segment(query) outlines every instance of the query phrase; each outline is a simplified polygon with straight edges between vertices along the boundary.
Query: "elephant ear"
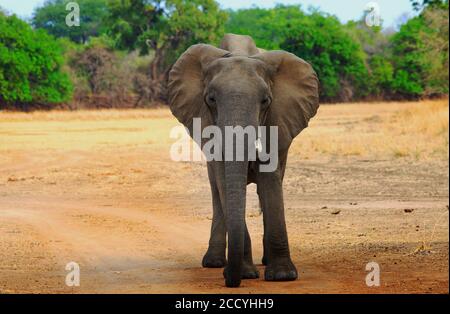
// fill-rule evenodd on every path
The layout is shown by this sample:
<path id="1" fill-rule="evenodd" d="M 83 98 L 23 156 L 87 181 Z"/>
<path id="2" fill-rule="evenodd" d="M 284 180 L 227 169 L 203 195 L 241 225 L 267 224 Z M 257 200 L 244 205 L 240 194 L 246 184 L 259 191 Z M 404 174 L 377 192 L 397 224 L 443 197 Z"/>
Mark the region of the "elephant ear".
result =
<path id="1" fill-rule="evenodd" d="M 209 63 L 219 58 L 224 57 L 230 54 L 229 52 L 209 45 L 199 44 L 190 47 L 178 60 L 172 68 L 169 74 L 169 81 L 168 85 L 169 91 L 169 105 L 172 112 L 179 122 L 189 129 L 192 136 L 193 118 L 201 118 L 202 125 L 202 129 L 212 123 L 212 117 L 204 101 L 204 71 Z"/>
<path id="2" fill-rule="evenodd" d="M 311 65 L 302 59 L 290 53 L 282 51 L 269 51 L 253 56 L 253 58 L 259 59 L 265 62 L 268 66 L 272 84 L 272 92 L 273 100 L 267 115 L 266 122 L 266 126 L 278 126 L 279 146 L 279 150 L 284 150 L 288 148 L 293 140 L 301 131 L 307 127 L 310 119 L 314 117 L 317 112 L 319 105 L 319 82 L 316 74 Z"/>

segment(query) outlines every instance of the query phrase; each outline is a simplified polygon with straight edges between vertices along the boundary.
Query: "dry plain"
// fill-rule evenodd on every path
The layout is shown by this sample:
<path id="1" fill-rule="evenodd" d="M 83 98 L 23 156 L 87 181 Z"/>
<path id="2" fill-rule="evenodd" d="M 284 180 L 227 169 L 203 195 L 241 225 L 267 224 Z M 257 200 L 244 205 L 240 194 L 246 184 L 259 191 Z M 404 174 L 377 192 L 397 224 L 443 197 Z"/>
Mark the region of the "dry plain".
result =
<path id="1" fill-rule="evenodd" d="M 203 163 L 173 162 L 169 157 L 169 149 L 174 140 L 169 137 L 170 129 L 178 124 L 167 109 L 16 113 L 0 111 L 0 293 L 301 293 L 448 293 L 449 277 L 448 263 L 449 235 L 448 100 L 407 103 L 342 104 L 322 106 L 309 128 L 296 139 L 290 152 L 284 187 L 289 238 L 293 259 L 299 270 L 299 281 L 277 283 L 260 280 L 244 281 L 240 289 L 225 289 L 221 269 L 202 269 L 200 263 L 207 246 L 212 211 L 206 168 Z M 254 258 L 259 265 L 262 253 L 262 223 L 254 186 L 248 186 L 247 219 L 253 242 Z M 76 261 L 81 267 L 81 284 L 78 288 L 65 286 L 66 263 Z M 366 265 L 376 261 L 381 267 L 381 286 L 369 288 L 365 285 Z"/>

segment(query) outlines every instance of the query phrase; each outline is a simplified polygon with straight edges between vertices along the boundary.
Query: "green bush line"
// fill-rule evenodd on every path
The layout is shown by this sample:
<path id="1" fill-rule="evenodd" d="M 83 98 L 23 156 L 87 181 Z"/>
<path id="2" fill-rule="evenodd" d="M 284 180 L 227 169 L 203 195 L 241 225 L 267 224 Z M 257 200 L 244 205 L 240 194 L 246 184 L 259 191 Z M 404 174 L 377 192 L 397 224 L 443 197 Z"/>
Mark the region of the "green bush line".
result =
<path id="1" fill-rule="evenodd" d="M 305 11 L 299 6 L 278 5 L 271 9 L 252 8 L 234 11 L 223 11 L 214 0 L 77 0 L 82 10 L 80 27 L 66 27 L 65 22 L 67 0 L 49 0 L 41 7 L 36 9 L 30 25 L 15 16 L 0 11 L 0 109 L 8 108 L 22 110 L 62 107 L 77 108 L 91 105 L 100 99 L 106 107 L 125 107 L 147 106 L 165 101 L 167 74 L 172 64 L 187 47 L 198 42 L 217 44 L 225 33 L 246 34 L 252 36 L 259 47 L 268 50 L 282 49 L 293 53 L 311 63 L 318 74 L 321 84 L 321 102 L 340 102 L 370 100 L 409 100 L 448 95 L 448 0 L 412 1 L 413 8 L 420 10 L 418 16 L 411 18 L 396 31 L 383 31 L 381 27 L 367 27 L 363 19 L 343 24 L 334 16 L 312 9 Z"/>

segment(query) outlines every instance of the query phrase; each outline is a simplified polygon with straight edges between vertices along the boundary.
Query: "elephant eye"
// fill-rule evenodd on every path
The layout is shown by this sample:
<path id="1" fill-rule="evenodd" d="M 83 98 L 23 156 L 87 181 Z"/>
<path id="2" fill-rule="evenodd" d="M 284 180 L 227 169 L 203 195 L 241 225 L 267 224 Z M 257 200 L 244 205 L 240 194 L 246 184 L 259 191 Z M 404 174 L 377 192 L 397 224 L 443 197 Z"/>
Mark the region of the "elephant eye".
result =
<path id="1" fill-rule="evenodd" d="M 263 107 L 267 107 L 271 104 L 272 100 L 270 96 L 266 96 L 262 101 L 261 103 Z"/>
<path id="2" fill-rule="evenodd" d="M 211 106 L 215 106 L 216 104 L 216 99 L 213 95 L 209 94 L 208 93 L 205 97 L 205 101 L 207 105 Z"/>

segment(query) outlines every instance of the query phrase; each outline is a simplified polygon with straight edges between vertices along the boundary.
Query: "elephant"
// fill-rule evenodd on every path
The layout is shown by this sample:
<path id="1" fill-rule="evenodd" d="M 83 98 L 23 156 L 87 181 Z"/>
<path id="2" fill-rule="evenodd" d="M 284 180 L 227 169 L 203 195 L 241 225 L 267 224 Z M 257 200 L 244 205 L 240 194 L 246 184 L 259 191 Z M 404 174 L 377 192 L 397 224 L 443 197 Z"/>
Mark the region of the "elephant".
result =
<path id="1" fill-rule="evenodd" d="M 296 136 L 308 126 L 309 120 L 315 116 L 319 107 L 319 80 L 311 65 L 293 54 L 283 51 L 267 51 L 257 48 L 253 39 L 245 35 L 225 34 L 219 48 L 206 44 L 196 44 L 187 49 L 176 62 L 169 73 L 168 85 L 170 110 L 180 123 L 184 125 L 188 131 L 192 131 L 194 118 L 201 118 L 201 129 L 213 125 L 222 130 L 227 126 L 276 126 L 278 130 L 278 161 L 275 172 L 261 172 L 258 167 L 260 160 L 245 160 L 237 161 L 217 160 L 207 161 L 207 168 L 212 198 L 213 215 L 208 249 L 202 260 L 202 266 L 212 268 L 224 268 L 225 286 L 230 287 L 239 287 L 242 279 L 253 279 L 259 277 L 259 272 L 253 262 L 251 240 L 245 220 L 246 194 L 247 185 L 253 183 L 257 185 L 257 192 L 262 212 L 264 229 L 262 262 L 265 266 L 264 279 L 268 281 L 285 281 L 296 280 L 298 276 L 297 270 L 291 259 L 285 219 L 283 195 L 283 183 L 289 147 Z M 206 144 L 202 139 L 200 145 Z"/>

